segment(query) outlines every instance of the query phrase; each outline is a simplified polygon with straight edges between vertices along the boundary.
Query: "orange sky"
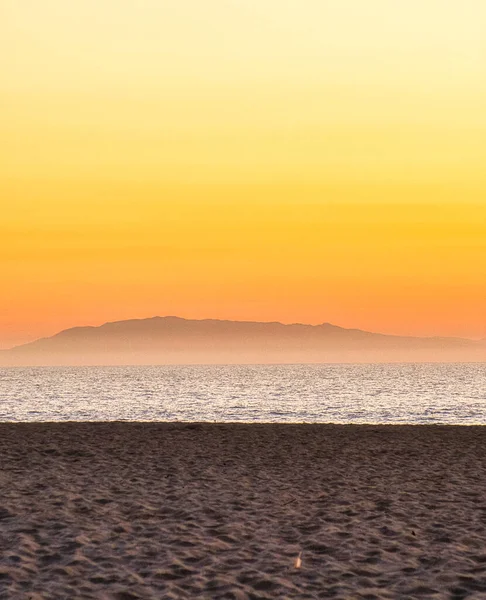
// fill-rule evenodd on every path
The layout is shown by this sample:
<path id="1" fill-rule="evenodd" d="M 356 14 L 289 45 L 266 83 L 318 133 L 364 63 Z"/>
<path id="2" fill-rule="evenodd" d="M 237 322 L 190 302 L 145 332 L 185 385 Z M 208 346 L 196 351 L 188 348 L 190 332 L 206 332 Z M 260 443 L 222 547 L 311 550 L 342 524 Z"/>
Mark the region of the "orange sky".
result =
<path id="1" fill-rule="evenodd" d="M 486 337 L 486 143 L 485 4 L 480 0 L 460 3 L 414 0 L 402 4 L 388 0 L 296 1 L 188 0 L 181 2 L 93 0 L 73 4 L 58 0 L 5 0 L 0 11 L 1 112 L 0 117 L 0 267 L 3 281 L 0 299 L 0 347 L 6 347 L 79 324 L 100 324 L 108 320 L 165 315 L 337 324 L 388 333 Z"/>

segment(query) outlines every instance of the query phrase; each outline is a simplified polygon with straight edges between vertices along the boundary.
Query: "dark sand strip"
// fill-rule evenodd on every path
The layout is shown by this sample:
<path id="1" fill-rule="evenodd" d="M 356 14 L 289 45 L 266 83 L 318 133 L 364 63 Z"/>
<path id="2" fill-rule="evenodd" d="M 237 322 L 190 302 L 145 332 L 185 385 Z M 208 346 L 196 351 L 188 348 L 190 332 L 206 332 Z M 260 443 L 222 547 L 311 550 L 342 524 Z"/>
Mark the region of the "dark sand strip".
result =
<path id="1" fill-rule="evenodd" d="M 420 426 L 256 425 L 207 424 L 69 423 L 65 424 L 0 424 L 0 598 L 20 599 L 103 598 L 121 600 L 167 598 L 324 598 L 347 599 L 409 598 L 486 599 L 486 427 Z M 302 568 L 294 568 L 298 553 L 302 552 Z"/>

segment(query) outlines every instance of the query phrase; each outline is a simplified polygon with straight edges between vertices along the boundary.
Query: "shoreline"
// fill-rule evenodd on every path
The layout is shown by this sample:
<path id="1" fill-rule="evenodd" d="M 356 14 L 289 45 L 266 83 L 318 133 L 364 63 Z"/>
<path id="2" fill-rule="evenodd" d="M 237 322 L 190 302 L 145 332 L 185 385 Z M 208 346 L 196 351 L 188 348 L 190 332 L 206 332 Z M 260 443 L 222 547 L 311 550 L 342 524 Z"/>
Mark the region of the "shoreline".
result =
<path id="1" fill-rule="evenodd" d="M 110 421 L 96 420 L 91 421 L 87 420 L 31 421 L 0 421 L 0 427 L 7 425 L 12 426 L 68 426 L 89 425 L 96 426 L 119 425 L 150 425 L 163 427 L 170 426 L 217 426 L 230 426 L 241 427 L 245 426 L 276 427 L 319 427 L 380 428 L 457 428 L 486 428 L 486 423 L 453 423 L 441 422 L 419 423 L 392 422 L 388 423 L 378 422 L 304 422 L 248 421 L 195 421 L 115 420 Z"/>

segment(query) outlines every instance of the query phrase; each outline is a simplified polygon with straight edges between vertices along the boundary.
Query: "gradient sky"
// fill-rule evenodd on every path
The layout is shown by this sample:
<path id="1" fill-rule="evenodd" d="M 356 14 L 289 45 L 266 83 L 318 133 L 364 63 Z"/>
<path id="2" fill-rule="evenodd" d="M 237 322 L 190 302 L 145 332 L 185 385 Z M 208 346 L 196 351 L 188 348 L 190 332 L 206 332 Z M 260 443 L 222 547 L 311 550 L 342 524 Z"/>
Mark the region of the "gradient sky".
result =
<path id="1" fill-rule="evenodd" d="M 325 321 L 384 333 L 486 337 L 486 3 L 482 0 L 113 0 L 2 0 L 0 7 L 0 210 L 0 347 L 6 347 L 69 327 L 128 318 L 164 315 L 318 323 Z"/>

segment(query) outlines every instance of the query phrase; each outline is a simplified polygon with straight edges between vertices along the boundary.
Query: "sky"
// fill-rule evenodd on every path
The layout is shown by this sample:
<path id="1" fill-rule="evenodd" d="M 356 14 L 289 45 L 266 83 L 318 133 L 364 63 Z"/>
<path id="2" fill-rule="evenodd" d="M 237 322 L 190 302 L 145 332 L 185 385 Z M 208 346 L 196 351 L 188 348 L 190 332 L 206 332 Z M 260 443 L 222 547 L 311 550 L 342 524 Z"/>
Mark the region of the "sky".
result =
<path id="1" fill-rule="evenodd" d="M 172 0 L 2 0 L 0 7 L 0 275 L 0 349 L 74 326 L 155 315 L 334 324 L 393 334 L 486 337 L 486 35 L 486 3 L 482 0 Z"/>

